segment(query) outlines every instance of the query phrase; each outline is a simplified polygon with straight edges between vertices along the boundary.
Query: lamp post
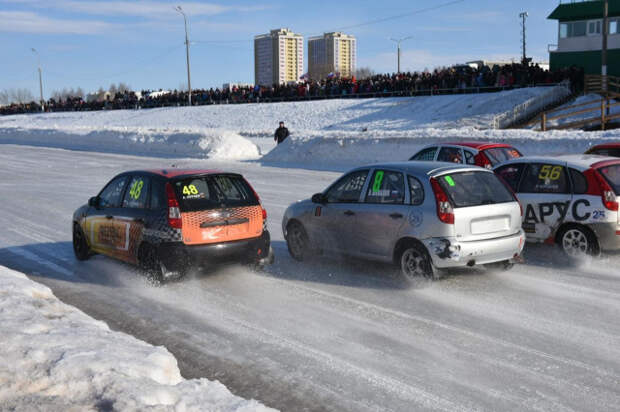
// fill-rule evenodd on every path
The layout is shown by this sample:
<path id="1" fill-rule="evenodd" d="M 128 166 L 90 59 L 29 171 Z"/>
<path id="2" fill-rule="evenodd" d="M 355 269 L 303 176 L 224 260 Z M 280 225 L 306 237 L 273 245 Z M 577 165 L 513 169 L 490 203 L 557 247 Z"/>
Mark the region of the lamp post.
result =
<path id="1" fill-rule="evenodd" d="M 608 16 L 608 0 L 605 0 L 604 3 L 603 20 L 602 43 L 602 62 L 601 73 L 603 77 L 602 82 L 602 88 L 605 93 L 607 92 L 607 59 L 608 37 L 608 31 L 609 27 Z"/>
<path id="2" fill-rule="evenodd" d="M 190 64 L 189 49 L 188 31 L 187 26 L 187 17 L 183 10 L 182 10 L 181 6 L 176 6 L 178 7 L 173 8 L 182 15 L 184 19 L 185 27 L 185 34 L 186 56 L 187 73 L 188 83 L 188 105 L 190 106 L 192 105 L 191 96 L 192 91 L 191 86 Z"/>
<path id="3" fill-rule="evenodd" d="M 525 65 L 527 64 L 526 49 L 526 18 L 528 17 L 528 13 L 527 12 L 523 12 L 519 14 L 519 16 L 522 20 L 522 50 L 523 54 L 522 59 L 522 64 Z"/>
<path id="4" fill-rule="evenodd" d="M 38 52 L 35 48 L 31 48 L 32 52 L 37 56 L 38 67 L 40 95 L 40 100 L 41 110 L 44 111 L 44 103 L 42 89 L 42 72 L 39 53 Z"/>
<path id="5" fill-rule="evenodd" d="M 397 73 L 401 72 L 400 68 L 401 54 L 401 43 L 406 40 L 410 39 L 414 36 L 409 36 L 399 39 L 389 38 L 391 39 L 388 39 L 397 43 Z"/>

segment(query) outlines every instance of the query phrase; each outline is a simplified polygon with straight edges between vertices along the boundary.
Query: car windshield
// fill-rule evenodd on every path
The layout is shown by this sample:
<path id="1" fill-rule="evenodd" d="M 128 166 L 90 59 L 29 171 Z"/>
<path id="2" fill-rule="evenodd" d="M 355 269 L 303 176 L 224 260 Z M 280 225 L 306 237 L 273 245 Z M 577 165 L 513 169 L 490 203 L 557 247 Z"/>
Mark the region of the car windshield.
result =
<path id="1" fill-rule="evenodd" d="M 441 176 L 436 178 L 448 196 L 454 208 L 469 207 L 511 202 L 515 201 L 513 196 L 506 186 L 493 172 L 471 171 L 469 172 L 458 172 Z"/>
<path id="2" fill-rule="evenodd" d="M 520 152 L 514 148 L 510 147 L 497 147 L 484 150 L 484 153 L 494 166 L 495 165 L 511 159 L 516 158 L 522 157 Z"/>
<path id="3" fill-rule="evenodd" d="M 620 164 L 615 164 L 609 166 L 603 167 L 598 170 L 605 178 L 612 188 L 616 194 L 616 195 L 620 195 Z"/>
<path id="4" fill-rule="evenodd" d="M 222 208 L 235 207 L 254 206 L 260 204 L 251 188 L 241 176 L 235 175 L 210 175 L 192 177 L 176 181 L 174 184 L 176 195 L 179 200 L 181 211 L 186 212 Z"/>

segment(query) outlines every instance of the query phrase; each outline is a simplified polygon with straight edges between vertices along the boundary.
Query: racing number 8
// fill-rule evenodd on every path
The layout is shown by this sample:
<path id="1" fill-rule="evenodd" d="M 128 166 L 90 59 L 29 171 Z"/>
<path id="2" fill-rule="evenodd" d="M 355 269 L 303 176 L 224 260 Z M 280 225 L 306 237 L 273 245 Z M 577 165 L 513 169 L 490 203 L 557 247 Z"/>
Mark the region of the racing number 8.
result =
<path id="1" fill-rule="evenodd" d="M 183 187 L 183 194 L 186 195 L 194 195 L 198 194 L 198 191 L 194 184 L 192 184 L 188 186 L 187 185 Z"/>
<path id="2" fill-rule="evenodd" d="M 133 183 L 129 193 L 132 198 L 136 200 L 138 200 L 140 196 L 144 183 L 143 180 L 138 180 Z"/>
<path id="3" fill-rule="evenodd" d="M 557 180 L 561 177 L 562 166 L 558 166 L 544 165 L 541 169 L 538 178 L 541 180 Z"/>

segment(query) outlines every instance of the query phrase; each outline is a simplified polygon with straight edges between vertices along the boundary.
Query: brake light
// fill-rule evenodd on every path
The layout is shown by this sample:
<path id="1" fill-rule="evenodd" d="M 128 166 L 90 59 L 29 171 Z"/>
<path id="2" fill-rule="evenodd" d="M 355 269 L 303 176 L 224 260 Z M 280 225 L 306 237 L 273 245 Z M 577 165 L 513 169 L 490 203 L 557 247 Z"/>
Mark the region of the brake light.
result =
<path id="1" fill-rule="evenodd" d="M 170 227 L 178 229 L 182 229 L 182 222 L 179 205 L 172 186 L 170 183 L 166 183 L 166 191 L 168 206 L 168 223 Z"/>
<path id="2" fill-rule="evenodd" d="M 476 165 L 489 169 L 493 168 L 492 167 L 492 163 L 488 158 L 482 151 L 478 152 L 474 157 L 474 161 Z"/>
<path id="3" fill-rule="evenodd" d="M 615 192 L 609 184 L 597 170 L 594 175 L 599 185 L 600 190 L 603 204 L 605 208 L 611 211 L 619 211 L 619 204 L 618 204 Z"/>
<path id="4" fill-rule="evenodd" d="M 264 221 L 267 220 L 267 213 L 266 209 L 262 208 L 262 217 Z"/>
<path id="5" fill-rule="evenodd" d="M 437 215 L 440 221 L 447 224 L 454 224 L 454 215 L 452 206 L 445 192 L 442 188 L 439 183 L 435 178 L 431 178 L 430 182 L 433 190 L 436 201 Z"/>

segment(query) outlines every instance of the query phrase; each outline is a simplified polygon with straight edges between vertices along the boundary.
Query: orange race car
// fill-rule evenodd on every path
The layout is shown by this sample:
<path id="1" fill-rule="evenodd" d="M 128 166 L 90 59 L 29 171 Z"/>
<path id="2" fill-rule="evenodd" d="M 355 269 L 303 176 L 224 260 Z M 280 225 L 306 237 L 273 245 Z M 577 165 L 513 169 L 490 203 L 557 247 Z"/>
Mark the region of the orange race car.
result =
<path id="1" fill-rule="evenodd" d="M 234 261 L 259 266 L 273 262 L 273 252 L 270 245 L 270 236 L 266 228 L 267 213 L 261 205 L 259 197 L 248 182 L 239 174 L 208 170 L 163 169 L 130 171 L 119 174 L 108 183 L 97 196 L 90 198 L 88 204 L 77 209 L 73 216 L 73 246 L 77 260 L 86 260 L 94 253 L 101 253 L 139 266 L 157 281 L 183 276 L 190 267 L 225 261 Z"/>

